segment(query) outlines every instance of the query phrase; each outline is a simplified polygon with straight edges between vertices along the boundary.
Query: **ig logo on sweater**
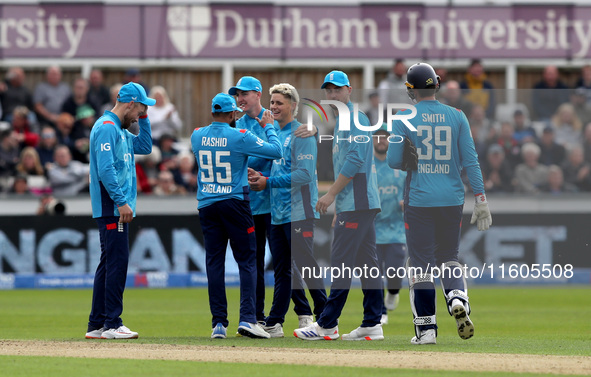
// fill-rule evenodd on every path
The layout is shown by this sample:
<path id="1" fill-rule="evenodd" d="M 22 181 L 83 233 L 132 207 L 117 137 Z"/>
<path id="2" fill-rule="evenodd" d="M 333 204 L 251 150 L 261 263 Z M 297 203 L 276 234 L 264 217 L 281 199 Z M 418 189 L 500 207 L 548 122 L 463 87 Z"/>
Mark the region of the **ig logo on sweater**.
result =
<path id="1" fill-rule="evenodd" d="M 168 34 L 172 43 L 179 53 L 185 56 L 197 56 L 206 44 L 209 38 L 211 23 L 211 11 L 209 7 L 205 6 L 172 6 L 168 8 L 167 16 Z"/>

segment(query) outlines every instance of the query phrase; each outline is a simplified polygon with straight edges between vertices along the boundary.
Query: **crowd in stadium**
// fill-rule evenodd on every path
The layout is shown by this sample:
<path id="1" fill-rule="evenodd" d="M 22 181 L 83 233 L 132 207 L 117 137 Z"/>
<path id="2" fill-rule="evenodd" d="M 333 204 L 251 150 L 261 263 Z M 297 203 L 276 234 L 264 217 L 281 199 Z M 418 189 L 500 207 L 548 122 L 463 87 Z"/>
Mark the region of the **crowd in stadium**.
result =
<path id="1" fill-rule="evenodd" d="M 438 72 L 442 78 L 442 87 L 438 95 L 440 101 L 464 111 L 469 120 L 479 157 L 487 193 L 510 192 L 533 194 L 541 192 L 556 193 L 591 192 L 591 66 L 582 67 L 579 81 L 570 89 L 562 80 L 556 66 L 545 66 L 542 76 L 531 92 L 531 105 L 517 104 L 499 111 L 504 104 L 497 104 L 494 87 L 487 79 L 482 63 L 475 59 L 467 68 L 464 80 L 445 80 L 445 70 Z M 31 88 L 25 86 L 25 71 L 20 67 L 9 68 L 4 81 L 0 83 L 0 192 L 36 196 L 51 194 L 57 197 L 73 196 L 88 190 L 88 147 L 90 130 L 96 120 L 104 111 L 112 108 L 121 84 L 106 87 L 100 70 L 94 69 L 87 80 L 78 76 L 71 84 L 63 81 L 60 67 L 52 66 L 46 70 L 46 80 Z M 193 195 L 197 186 L 195 159 L 182 138 L 183 121 L 163 86 L 146 87 L 137 69 L 128 69 L 124 80 L 142 83 L 150 97 L 157 99 L 156 105 L 149 107 L 148 115 L 151 122 L 154 147 L 152 154 L 137 157 L 137 187 L 140 194 L 159 195 Z M 366 113 L 374 125 L 379 103 L 408 102 L 408 98 L 395 98 L 405 94 L 405 61 L 397 60 L 388 75 L 369 96 Z M 319 168 L 319 180 L 330 180 L 331 167 Z"/>

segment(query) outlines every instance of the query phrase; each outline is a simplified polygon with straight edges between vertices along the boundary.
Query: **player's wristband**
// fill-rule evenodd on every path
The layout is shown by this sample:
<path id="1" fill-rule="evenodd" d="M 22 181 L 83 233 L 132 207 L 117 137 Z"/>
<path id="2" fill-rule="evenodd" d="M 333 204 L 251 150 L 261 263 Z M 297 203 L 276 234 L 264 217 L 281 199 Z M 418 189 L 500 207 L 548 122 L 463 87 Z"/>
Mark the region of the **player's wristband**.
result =
<path id="1" fill-rule="evenodd" d="M 139 119 L 145 119 L 149 116 L 146 114 L 144 115 L 139 117 Z"/>
<path id="2" fill-rule="evenodd" d="M 478 204 L 482 204 L 487 203 L 487 200 L 485 194 L 481 193 L 477 193 L 479 194 L 475 194 L 475 203 Z"/>

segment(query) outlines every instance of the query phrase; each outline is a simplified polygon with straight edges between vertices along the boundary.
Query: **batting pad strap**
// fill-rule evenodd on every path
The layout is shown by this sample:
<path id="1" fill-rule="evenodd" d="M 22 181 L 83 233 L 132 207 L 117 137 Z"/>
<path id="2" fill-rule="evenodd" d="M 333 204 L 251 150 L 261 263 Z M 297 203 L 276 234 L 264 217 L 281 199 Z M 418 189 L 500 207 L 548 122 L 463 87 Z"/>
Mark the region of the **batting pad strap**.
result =
<path id="1" fill-rule="evenodd" d="M 433 282 L 433 278 L 431 274 L 427 273 L 423 274 L 417 274 L 410 276 L 409 274 L 409 282 L 410 288 L 413 288 L 415 284 L 422 283 L 431 283 Z"/>
<path id="2" fill-rule="evenodd" d="M 432 325 L 436 324 L 436 316 L 434 315 L 432 316 L 428 316 L 416 317 L 413 319 L 413 323 L 417 326 L 428 325 Z"/>
<path id="3" fill-rule="evenodd" d="M 467 302 L 469 301 L 469 297 L 462 290 L 454 289 L 447 294 L 447 299 L 448 305 L 450 304 L 453 299 L 459 299 L 463 301 L 463 302 Z"/>

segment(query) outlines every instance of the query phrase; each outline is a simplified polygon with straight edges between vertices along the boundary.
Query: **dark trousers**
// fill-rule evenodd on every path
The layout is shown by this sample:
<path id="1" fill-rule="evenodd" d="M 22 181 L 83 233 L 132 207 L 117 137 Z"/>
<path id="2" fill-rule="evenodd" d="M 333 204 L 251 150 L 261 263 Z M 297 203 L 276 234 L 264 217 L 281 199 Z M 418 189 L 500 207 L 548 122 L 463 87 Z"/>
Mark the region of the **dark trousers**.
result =
<path id="1" fill-rule="evenodd" d="M 103 327 L 112 328 L 119 328 L 122 324 L 121 316 L 123 309 L 123 294 L 126 282 L 129 256 L 129 239 L 128 234 L 129 224 L 125 223 L 118 226 L 119 217 L 101 217 L 96 219 L 98 225 L 101 250 L 100 260 L 95 274 L 93 290 L 92 306 L 88 326 L 89 331 Z"/>
<path id="2" fill-rule="evenodd" d="M 352 273 L 347 273 L 344 268 L 352 270 L 357 267 L 378 272 L 377 277 L 362 274 L 361 279 L 363 295 L 364 316 L 361 327 L 371 327 L 380 323 L 383 301 L 383 286 L 377 262 L 375 228 L 374 222 L 377 211 L 372 210 L 345 212 L 337 214 L 334 232 L 334 236 L 331 253 L 331 266 L 341 269 L 341 276 L 333 280 L 329 297 L 325 308 L 317 322 L 322 328 L 332 328 L 337 326 L 337 321 L 340 316 L 348 295 L 351 283 Z"/>
<path id="3" fill-rule="evenodd" d="M 402 280 L 396 270 L 405 266 L 406 250 L 406 245 L 401 243 L 392 243 L 388 244 L 376 244 L 378 263 L 382 272 L 382 276 L 386 277 L 386 289 L 392 294 L 398 293 L 401 287 L 401 280 Z M 382 311 L 382 314 L 387 314 L 387 310 L 384 304 Z"/>
<path id="4" fill-rule="evenodd" d="M 270 237 L 271 219 L 271 213 L 255 215 L 253 217 L 255 226 L 256 244 L 256 267 L 257 271 L 256 284 L 256 321 L 265 321 L 264 309 L 265 307 L 265 263 L 266 245 L 267 241 Z"/>
<path id="5" fill-rule="evenodd" d="M 411 266 L 420 268 L 427 272 L 427 268 L 440 267 L 443 262 L 458 261 L 458 257 L 463 205 L 458 206 L 440 207 L 421 207 L 405 206 L 405 216 L 407 243 Z M 435 293 L 434 283 L 417 283 L 414 287 L 414 305 L 418 316 L 430 316 L 436 314 Z M 451 277 L 441 279 L 445 287 L 446 293 L 453 289 L 465 289 L 463 278 L 456 278 Z M 420 326 L 422 329 L 437 328 L 433 325 Z"/>
<path id="6" fill-rule="evenodd" d="M 200 210 L 199 215 L 204 237 L 208 283 L 209 302 L 212 315 L 212 329 L 218 322 L 227 327 L 229 323 L 227 316 L 227 301 L 225 289 L 225 259 L 227 244 L 229 239 L 235 261 L 239 266 L 240 288 L 240 322 L 247 322 L 252 323 L 256 322 L 255 310 L 256 284 L 256 262 L 255 258 L 256 244 L 253 220 L 248 202 L 235 199 L 229 199 L 214 203 Z"/>

